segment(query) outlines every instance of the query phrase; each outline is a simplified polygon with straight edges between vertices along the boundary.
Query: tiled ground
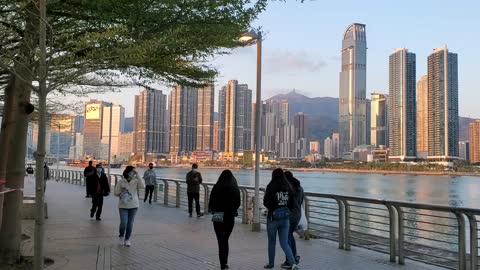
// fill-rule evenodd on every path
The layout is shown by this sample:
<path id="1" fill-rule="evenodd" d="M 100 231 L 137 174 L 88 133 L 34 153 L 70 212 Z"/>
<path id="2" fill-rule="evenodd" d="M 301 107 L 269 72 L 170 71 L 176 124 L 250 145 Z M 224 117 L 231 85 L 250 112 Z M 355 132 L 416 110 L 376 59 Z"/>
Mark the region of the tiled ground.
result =
<path id="1" fill-rule="evenodd" d="M 191 269 L 219 269 L 216 240 L 212 225 L 208 217 L 198 218 L 188 218 L 185 210 L 159 205 L 142 205 L 137 215 L 134 227 L 133 244 L 130 248 L 117 245 L 118 211 L 116 207 L 117 199 L 111 196 L 105 199 L 102 221 L 96 221 L 89 218 L 90 199 L 84 198 L 84 187 L 50 181 L 47 188 L 47 197 L 49 212 L 49 218 L 46 223 L 46 256 L 55 259 L 55 263 L 46 269 L 82 269 Z M 398 269 L 440 269 L 434 267 L 408 260 L 404 266 L 390 263 L 388 254 L 382 254 L 359 248 L 354 248 L 350 251 L 339 250 L 336 243 L 323 240 L 313 240 L 307 241 L 299 239 L 297 243 L 301 259 L 300 269 L 342 270 L 347 269 L 373 269 L 377 270 Z M 250 226 L 237 224 L 230 239 L 230 256 L 229 261 L 230 269 L 262 269 L 267 260 L 267 241 L 265 232 L 250 232 Z M 278 248 L 276 262 L 278 268 L 284 257 Z M 34 224 L 26 222 L 25 232 Z M 27 194 L 32 193 L 32 187 L 27 187 Z"/>

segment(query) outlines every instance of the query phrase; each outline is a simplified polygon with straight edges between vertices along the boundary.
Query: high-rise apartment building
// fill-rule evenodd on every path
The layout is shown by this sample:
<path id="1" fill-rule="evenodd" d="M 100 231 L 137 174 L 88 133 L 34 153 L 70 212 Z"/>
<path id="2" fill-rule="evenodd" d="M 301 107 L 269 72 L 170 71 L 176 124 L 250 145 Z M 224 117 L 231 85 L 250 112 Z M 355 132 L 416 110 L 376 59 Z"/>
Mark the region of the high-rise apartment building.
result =
<path id="1" fill-rule="evenodd" d="M 428 155 L 428 75 L 423 75 L 417 84 L 417 157 L 422 159 L 426 159 Z"/>
<path id="2" fill-rule="evenodd" d="M 342 62 L 340 76 L 339 107 L 340 152 L 351 152 L 356 146 L 366 144 L 367 140 L 367 122 L 366 93 L 366 61 L 367 49 L 365 25 L 356 23 L 349 26 L 343 34 L 342 47 Z"/>
<path id="3" fill-rule="evenodd" d="M 468 161 L 470 160 L 470 146 L 469 141 L 460 141 L 459 144 L 459 157 L 461 160 Z"/>
<path id="4" fill-rule="evenodd" d="M 252 119 L 251 113 L 252 95 L 252 90 L 248 89 L 248 85 L 244 84 L 238 84 L 238 81 L 234 80 L 230 80 L 226 86 L 221 89 L 219 96 L 219 102 L 224 103 L 219 105 L 220 127 L 220 143 L 223 137 L 225 157 L 232 158 L 234 154 L 246 150 L 250 150 L 251 145 Z"/>
<path id="5" fill-rule="evenodd" d="M 386 146 L 388 145 L 388 116 L 387 103 L 388 96 L 384 94 L 376 93 L 371 93 L 371 121 L 371 137 L 371 145 L 374 145 L 375 147 Z"/>
<path id="6" fill-rule="evenodd" d="M 65 114 L 53 114 L 50 120 L 50 149 L 47 150 L 47 152 L 56 157 L 58 156 L 61 160 L 69 157 L 70 148 L 74 142 L 75 122 L 75 118 L 73 115 Z M 33 136 L 33 129 L 32 134 Z"/>
<path id="7" fill-rule="evenodd" d="M 124 132 L 125 110 L 123 106 L 116 104 L 106 104 L 103 108 L 103 118 L 102 129 L 101 148 L 102 146 L 101 155 L 101 159 L 108 159 L 108 148 L 110 139 L 110 119 L 112 125 L 111 132 L 111 141 L 110 156 L 112 159 L 119 154 L 120 134 Z M 111 120 L 110 117 L 110 110 L 112 113 Z"/>
<path id="8" fill-rule="evenodd" d="M 340 158 L 340 134 L 338 133 L 333 133 L 332 136 L 332 153 L 334 158 Z"/>
<path id="9" fill-rule="evenodd" d="M 447 46 L 435 49 L 428 59 L 428 159 L 441 161 L 457 159 L 458 155 L 459 127 L 458 106 L 458 73 L 457 54 L 449 52 Z"/>
<path id="10" fill-rule="evenodd" d="M 218 111 L 219 118 L 218 123 L 219 121 L 218 134 L 218 151 L 221 152 L 225 151 L 225 131 L 226 125 L 225 127 L 226 115 L 226 101 L 227 87 L 223 86 L 219 92 L 219 96 Z"/>
<path id="11" fill-rule="evenodd" d="M 282 140 L 279 145 L 279 158 L 282 159 L 296 159 L 297 157 L 297 136 L 296 138 L 297 133 L 296 129 L 294 125 L 289 124 L 282 127 L 281 130 L 282 136 Z"/>
<path id="12" fill-rule="evenodd" d="M 262 147 L 264 151 L 273 153 L 278 154 L 279 150 L 279 145 L 283 140 L 283 127 L 289 124 L 289 105 L 287 100 L 268 100 L 263 104 L 262 117 Z"/>
<path id="13" fill-rule="evenodd" d="M 311 154 L 319 154 L 320 152 L 320 142 L 318 141 L 312 141 L 309 143 L 310 153 Z"/>
<path id="14" fill-rule="evenodd" d="M 470 163 L 475 164 L 476 164 L 480 163 L 480 119 L 478 119 L 473 122 L 469 124 L 469 133 L 470 153 Z"/>
<path id="15" fill-rule="evenodd" d="M 134 145 L 134 132 L 130 132 L 126 133 L 121 133 L 119 136 L 119 147 L 117 156 L 117 160 L 122 161 L 128 161 L 131 156 L 132 156 Z"/>
<path id="16" fill-rule="evenodd" d="M 166 124 L 168 118 L 166 109 L 167 103 L 167 97 L 161 90 L 157 90 L 150 88 L 144 88 L 139 95 L 135 95 L 134 121 L 133 152 L 137 155 L 141 156 L 143 160 L 154 158 L 160 154 L 168 152 L 167 133 L 168 128 Z"/>
<path id="17" fill-rule="evenodd" d="M 214 121 L 213 136 L 213 151 L 219 151 L 219 121 L 217 120 Z"/>
<path id="18" fill-rule="evenodd" d="M 331 159 L 333 156 L 333 148 L 332 141 L 330 137 L 327 137 L 324 141 L 324 154 L 325 158 Z"/>
<path id="19" fill-rule="evenodd" d="M 307 126 L 308 122 L 307 115 L 302 112 L 300 112 L 294 116 L 294 123 L 296 130 L 296 138 L 306 138 L 307 136 Z"/>
<path id="20" fill-rule="evenodd" d="M 370 99 L 366 99 L 366 143 L 364 144 L 369 145 L 371 145 L 371 107 L 371 101 Z"/>
<path id="21" fill-rule="evenodd" d="M 178 154 L 184 152 L 184 153 L 193 151 L 196 149 L 197 127 L 198 96 L 197 88 L 187 87 L 176 85 L 173 89 L 170 95 L 170 154 L 174 153 Z"/>
<path id="22" fill-rule="evenodd" d="M 104 107 L 106 106 L 104 102 L 97 100 L 91 100 L 85 104 L 85 111 L 83 137 L 83 147 L 84 155 L 93 159 L 98 159 L 101 155 L 101 146 L 102 130 Z"/>
<path id="23" fill-rule="evenodd" d="M 197 105 L 198 103 L 197 116 L 197 123 L 196 150 L 199 151 L 213 151 L 214 127 L 214 85 L 212 84 L 210 85 L 199 89 L 197 94 L 198 98 Z"/>
<path id="24" fill-rule="evenodd" d="M 416 81 L 416 55 L 403 48 L 395 50 L 389 57 L 389 111 L 388 115 L 389 123 L 389 136 L 390 160 L 415 160 L 416 158 Z"/>

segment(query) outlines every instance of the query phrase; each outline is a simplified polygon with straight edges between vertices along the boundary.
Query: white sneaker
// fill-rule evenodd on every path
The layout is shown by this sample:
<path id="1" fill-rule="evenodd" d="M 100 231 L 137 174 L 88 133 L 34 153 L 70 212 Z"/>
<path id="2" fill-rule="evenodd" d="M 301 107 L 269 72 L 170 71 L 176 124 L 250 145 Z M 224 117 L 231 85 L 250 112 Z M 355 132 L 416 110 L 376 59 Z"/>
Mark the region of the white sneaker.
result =
<path id="1" fill-rule="evenodd" d="M 128 247 L 132 246 L 131 245 L 131 242 L 128 240 L 125 241 L 125 246 Z"/>
<path id="2" fill-rule="evenodd" d="M 125 244 L 124 237 L 119 237 L 118 243 L 120 244 L 118 245 L 124 245 Z"/>

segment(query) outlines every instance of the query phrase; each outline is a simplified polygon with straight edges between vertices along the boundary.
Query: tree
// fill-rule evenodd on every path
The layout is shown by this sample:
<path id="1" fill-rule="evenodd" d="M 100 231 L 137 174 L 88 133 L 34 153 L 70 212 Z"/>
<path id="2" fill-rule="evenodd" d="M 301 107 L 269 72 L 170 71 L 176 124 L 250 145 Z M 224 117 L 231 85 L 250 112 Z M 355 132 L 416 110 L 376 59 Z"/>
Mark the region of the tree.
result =
<path id="1" fill-rule="evenodd" d="M 2 125 L 0 142 L 9 142 L 0 148 L 0 154 L 6 162 L 0 162 L 0 179 L 8 179 L 5 185 L 9 188 L 22 188 L 26 134 L 29 116 L 31 90 L 39 92 L 40 106 L 45 106 L 46 93 L 54 91 L 77 94 L 96 86 L 120 86 L 126 83 L 117 83 L 122 76 L 132 78 L 139 84 L 160 80 L 188 85 L 202 84 L 211 80 L 217 72 L 205 62 L 214 55 L 228 53 L 229 49 L 239 46 L 238 36 L 251 27 L 251 23 L 266 6 L 266 0 L 204 0 L 200 1 L 182 0 L 100 0 L 94 1 L 72 0 L 52 0 L 47 2 L 49 36 L 47 52 L 48 81 L 38 73 L 42 64 L 39 55 L 39 38 L 38 34 L 39 16 L 38 1 L 14 0 L 0 0 L 0 45 L 2 49 L 0 56 L 0 88 L 5 94 L 4 116 L 6 125 Z M 20 212 L 22 192 L 9 192 L 5 197 L 0 238 L 1 263 L 10 262 L 18 258 L 20 241 Z M 47 82 L 43 93 L 32 82 Z M 84 86 L 77 89 L 74 85 Z"/>

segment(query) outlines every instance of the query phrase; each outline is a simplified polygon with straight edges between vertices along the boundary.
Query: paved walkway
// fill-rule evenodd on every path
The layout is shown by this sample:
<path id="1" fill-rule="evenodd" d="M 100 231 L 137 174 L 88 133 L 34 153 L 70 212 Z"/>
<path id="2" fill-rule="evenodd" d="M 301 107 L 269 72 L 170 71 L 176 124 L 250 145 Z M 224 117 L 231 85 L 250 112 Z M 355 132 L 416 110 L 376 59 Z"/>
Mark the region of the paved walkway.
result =
<path id="1" fill-rule="evenodd" d="M 102 221 L 96 221 L 89 218 L 90 199 L 84 198 L 85 188 L 68 184 L 49 181 L 47 188 L 47 198 L 49 210 L 49 218 L 46 222 L 46 256 L 55 260 L 55 263 L 47 268 L 65 270 L 90 269 L 199 269 L 219 269 L 216 238 L 208 216 L 201 218 L 188 218 L 185 210 L 156 204 L 152 205 L 142 205 L 137 215 L 132 238 L 133 245 L 129 248 L 117 245 L 118 211 L 116 207 L 117 199 L 112 196 L 105 198 Z M 341 270 L 352 269 L 373 269 L 377 270 L 410 269 L 440 269 L 431 266 L 407 260 L 406 265 L 402 266 L 389 262 L 389 256 L 364 249 L 352 247 L 352 251 L 344 251 L 337 248 L 337 243 L 324 240 L 298 240 L 297 244 L 301 258 L 301 269 Z M 240 224 L 236 224 L 230 240 L 230 251 L 229 264 L 231 269 L 262 269 L 267 260 L 267 241 L 265 231 L 256 233 L 250 231 L 250 226 Z M 278 269 L 284 257 L 283 252 L 278 248 L 276 264 Z M 33 230 L 33 222 L 25 222 L 25 230 L 29 235 Z M 33 194 L 33 188 L 27 185 L 26 194 Z M 28 253 L 32 251 L 27 244 L 24 252 Z"/>

